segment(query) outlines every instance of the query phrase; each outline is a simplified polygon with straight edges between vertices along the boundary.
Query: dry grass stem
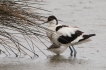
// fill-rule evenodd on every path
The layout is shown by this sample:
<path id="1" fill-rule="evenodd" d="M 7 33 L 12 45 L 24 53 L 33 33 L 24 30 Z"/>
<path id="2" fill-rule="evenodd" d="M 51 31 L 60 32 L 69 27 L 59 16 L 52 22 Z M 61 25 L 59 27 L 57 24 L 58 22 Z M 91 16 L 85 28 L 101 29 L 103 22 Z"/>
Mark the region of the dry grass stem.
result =
<path id="1" fill-rule="evenodd" d="M 31 4 L 33 3 L 28 3 L 26 0 L 25 4 L 15 4 L 17 3 L 12 4 L 7 2 L 3 3 L 0 4 L 0 45 L 1 45 L 0 49 L 0 53 L 5 55 L 7 56 L 11 56 L 9 55 L 13 54 L 17 57 L 21 57 L 21 55 L 26 55 L 32 58 L 35 56 L 39 56 L 36 53 L 36 48 L 40 50 L 39 51 L 47 57 L 48 56 L 44 53 L 45 52 L 40 49 L 42 48 L 39 48 L 39 44 L 38 46 L 36 42 L 35 44 L 35 41 L 40 43 L 47 48 L 49 47 L 41 40 L 45 40 L 45 41 L 50 43 L 50 42 L 46 36 L 46 32 L 47 30 L 51 31 L 49 29 L 44 26 L 39 25 L 40 23 L 38 22 L 42 22 L 45 21 L 45 17 L 41 15 L 42 14 L 35 12 L 37 13 L 31 13 L 33 12 L 29 11 L 29 9 L 33 9 L 33 8 L 37 10 L 43 10 L 49 12 L 50 12 L 50 11 L 43 9 L 35 7 L 32 7 L 27 4 Z M 45 5 L 44 4 L 40 4 L 36 2 L 35 4 L 41 5 Z M 27 6 L 27 9 L 22 8 L 24 7 Z M 26 45 L 21 42 L 24 42 L 28 45 Z M 33 57 L 32 55 L 33 53 Z"/>

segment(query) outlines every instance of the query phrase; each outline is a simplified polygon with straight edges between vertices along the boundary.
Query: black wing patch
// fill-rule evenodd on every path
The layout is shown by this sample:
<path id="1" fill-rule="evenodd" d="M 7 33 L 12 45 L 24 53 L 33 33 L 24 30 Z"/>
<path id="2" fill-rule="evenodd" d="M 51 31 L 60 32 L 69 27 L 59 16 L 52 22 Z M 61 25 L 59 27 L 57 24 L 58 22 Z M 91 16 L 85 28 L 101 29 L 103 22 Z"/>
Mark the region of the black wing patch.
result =
<path id="1" fill-rule="evenodd" d="M 65 25 L 61 25 L 61 26 L 56 27 L 56 31 L 57 31 L 62 28 L 65 27 L 69 27 Z"/>
<path id="2" fill-rule="evenodd" d="M 83 39 L 79 40 L 79 42 L 87 39 L 91 37 L 97 35 L 95 34 L 90 34 L 88 35 L 83 35 Z"/>
<path id="3" fill-rule="evenodd" d="M 65 44 L 69 43 L 73 41 L 78 37 L 81 35 L 82 35 L 83 32 L 78 30 L 74 33 L 76 34 L 71 34 L 71 37 L 67 36 L 63 36 L 63 35 L 58 38 L 58 41 L 63 44 Z"/>

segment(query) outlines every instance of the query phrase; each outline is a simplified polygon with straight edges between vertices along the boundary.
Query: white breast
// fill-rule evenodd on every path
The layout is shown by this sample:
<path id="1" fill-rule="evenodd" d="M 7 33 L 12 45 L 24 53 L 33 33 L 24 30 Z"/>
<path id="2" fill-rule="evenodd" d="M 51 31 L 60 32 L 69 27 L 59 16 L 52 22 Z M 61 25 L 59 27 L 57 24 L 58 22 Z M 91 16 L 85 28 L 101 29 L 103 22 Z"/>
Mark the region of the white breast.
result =
<path id="1" fill-rule="evenodd" d="M 60 45 L 58 41 L 57 40 L 59 36 L 55 30 L 56 29 L 56 25 L 51 25 L 47 28 L 51 30 L 46 32 L 48 37 L 52 43 L 55 43 L 56 45 Z"/>
<path id="2" fill-rule="evenodd" d="M 64 52 L 67 48 L 68 47 L 62 46 L 59 48 L 52 48 L 48 50 L 52 52 L 53 52 L 58 55 Z"/>

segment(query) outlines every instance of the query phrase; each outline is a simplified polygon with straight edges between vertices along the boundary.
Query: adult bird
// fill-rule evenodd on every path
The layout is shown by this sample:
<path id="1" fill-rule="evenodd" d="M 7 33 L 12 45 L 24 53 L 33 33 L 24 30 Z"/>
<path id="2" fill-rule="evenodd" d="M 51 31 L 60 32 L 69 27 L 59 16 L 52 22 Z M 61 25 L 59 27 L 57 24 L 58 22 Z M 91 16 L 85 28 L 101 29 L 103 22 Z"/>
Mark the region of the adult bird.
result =
<path id="1" fill-rule="evenodd" d="M 70 54 L 72 57 L 73 54 L 73 50 L 74 52 L 74 56 L 76 56 L 76 52 L 77 53 L 74 47 L 74 45 L 79 44 L 77 43 L 87 42 L 87 40 L 91 37 L 96 35 L 94 34 L 86 34 L 78 29 L 77 27 L 68 26 L 66 25 L 58 24 L 58 21 L 56 17 L 54 16 L 49 16 L 46 22 L 43 23 L 49 23 L 48 28 L 50 31 L 47 31 L 47 35 L 50 40 L 52 43 L 52 45 L 47 49 L 59 55 L 60 54 L 66 50 L 68 46 L 71 52 Z"/>

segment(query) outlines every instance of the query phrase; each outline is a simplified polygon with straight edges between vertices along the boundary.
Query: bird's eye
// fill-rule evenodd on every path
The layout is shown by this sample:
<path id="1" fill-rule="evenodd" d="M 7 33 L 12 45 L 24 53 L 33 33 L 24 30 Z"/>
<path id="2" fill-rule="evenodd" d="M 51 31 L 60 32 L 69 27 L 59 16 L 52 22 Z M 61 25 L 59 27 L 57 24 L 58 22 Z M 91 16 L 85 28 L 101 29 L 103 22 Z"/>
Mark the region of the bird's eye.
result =
<path id="1" fill-rule="evenodd" d="M 54 19 L 50 18 L 49 17 L 48 21 L 52 21 Z"/>

